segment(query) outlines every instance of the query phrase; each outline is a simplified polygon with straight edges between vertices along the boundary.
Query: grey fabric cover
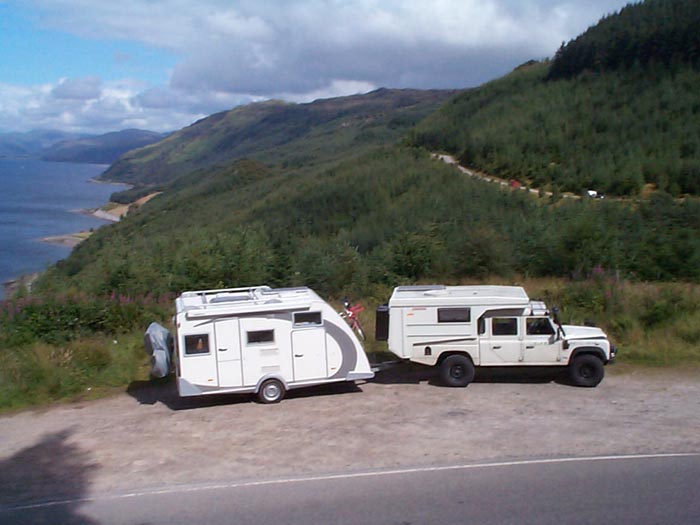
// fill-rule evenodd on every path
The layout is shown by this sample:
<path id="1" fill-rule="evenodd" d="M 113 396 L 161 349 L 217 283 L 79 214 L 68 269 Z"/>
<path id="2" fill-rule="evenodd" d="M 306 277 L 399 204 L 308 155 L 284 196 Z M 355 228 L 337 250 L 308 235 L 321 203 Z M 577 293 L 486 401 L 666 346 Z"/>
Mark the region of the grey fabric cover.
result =
<path id="1" fill-rule="evenodd" d="M 144 336 L 146 350 L 151 356 L 151 360 L 152 366 L 151 373 L 152 377 L 163 378 L 169 374 L 172 359 L 173 345 L 173 340 L 169 331 L 160 324 L 153 322 L 149 326 Z"/>

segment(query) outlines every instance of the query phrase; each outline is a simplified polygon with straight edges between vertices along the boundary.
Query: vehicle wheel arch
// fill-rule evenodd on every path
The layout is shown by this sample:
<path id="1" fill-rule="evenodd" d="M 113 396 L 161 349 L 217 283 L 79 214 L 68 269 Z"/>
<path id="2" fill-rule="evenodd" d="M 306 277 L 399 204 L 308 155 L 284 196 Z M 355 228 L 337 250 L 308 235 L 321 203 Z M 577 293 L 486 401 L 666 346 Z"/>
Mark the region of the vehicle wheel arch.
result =
<path id="1" fill-rule="evenodd" d="M 593 355 L 601 360 L 603 364 L 607 364 L 608 360 L 605 355 L 604 351 L 600 348 L 596 347 L 578 347 L 573 350 L 569 358 L 568 364 L 571 364 L 576 357 L 582 355 Z"/>
<path id="2" fill-rule="evenodd" d="M 284 378 L 279 374 L 271 373 L 263 376 L 259 379 L 257 383 L 255 388 L 254 393 L 259 393 L 261 387 L 265 381 L 271 379 L 275 379 L 281 382 L 287 392 L 289 390 L 289 386 Z"/>
<path id="3" fill-rule="evenodd" d="M 456 350 L 450 350 L 440 354 L 434 366 L 437 367 L 441 366 L 442 362 L 449 357 L 454 355 L 458 355 L 466 357 L 472 362 L 472 365 L 477 366 L 473 358 L 470 353 L 466 351 Z"/>

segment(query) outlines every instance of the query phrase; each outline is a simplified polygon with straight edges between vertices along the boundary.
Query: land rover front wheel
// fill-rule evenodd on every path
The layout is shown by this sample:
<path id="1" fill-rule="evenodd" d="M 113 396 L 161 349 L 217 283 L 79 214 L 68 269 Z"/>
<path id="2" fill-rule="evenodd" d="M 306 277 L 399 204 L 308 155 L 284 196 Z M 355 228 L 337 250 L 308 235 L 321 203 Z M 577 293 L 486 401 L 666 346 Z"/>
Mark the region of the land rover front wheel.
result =
<path id="1" fill-rule="evenodd" d="M 268 404 L 278 403 L 282 400 L 285 394 L 285 388 L 281 381 L 274 379 L 268 379 L 262 383 L 258 393 L 258 398 L 261 403 Z"/>
<path id="2" fill-rule="evenodd" d="M 465 387 L 473 380 L 475 373 L 474 365 L 470 359 L 463 355 L 451 355 L 444 359 L 440 366 L 440 375 L 444 384 L 451 387 Z"/>
<path id="3" fill-rule="evenodd" d="M 584 387 L 595 387 L 601 382 L 604 376 L 604 365 L 600 358 L 590 354 L 586 354 L 575 357 L 569 366 L 569 379 L 574 385 Z"/>

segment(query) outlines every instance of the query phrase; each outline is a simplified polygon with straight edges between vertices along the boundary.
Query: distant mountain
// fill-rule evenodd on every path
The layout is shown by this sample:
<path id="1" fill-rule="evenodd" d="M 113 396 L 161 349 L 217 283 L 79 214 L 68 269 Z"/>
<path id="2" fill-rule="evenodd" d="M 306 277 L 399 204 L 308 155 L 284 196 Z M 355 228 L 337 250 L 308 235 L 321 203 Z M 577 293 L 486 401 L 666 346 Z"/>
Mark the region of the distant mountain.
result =
<path id="1" fill-rule="evenodd" d="M 337 156 L 340 151 L 357 152 L 372 145 L 392 143 L 398 139 L 412 126 L 437 108 L 457 91 L 440 90 L 380 89 L 367 94 L 319 100 L 304 104 L 271 101 L 243 106 L 205 118 L 171 135 L 161 142 L 129 153 L 121 158 L 103 175 L 103 179 L 130 183 L 144 186 L 162 184 L 195 170 L 228 163 L 244 157 L 252 158 L 269 165 L 273 163 L 289 167 L 322 163 Z"/>
<path id="2" fill-rule="evenodd" d="M 92 163 L 101 164 L 110 164 L 117 160 L 120 156 L 129 151 L 158 142 L 167 136 L 166 134 L 134 129 L 121 130 L 123 131 L 112 132 L 97 136 L 70 139 L 55 143 L 43 151 L 41 155 L 42 160 L 62 162 Z"/>
<path id="3" fill-rule="evenodd" d="M 53 130 L 34 130 L 29 132 L 16 132 L 0 133 L 0 157 L 10 157 L 15 158 L 39 156 L 43 150 L 61 141 L 70 140 L 75 140 L 84 137 L 84 134 L 71 133 Z"/>

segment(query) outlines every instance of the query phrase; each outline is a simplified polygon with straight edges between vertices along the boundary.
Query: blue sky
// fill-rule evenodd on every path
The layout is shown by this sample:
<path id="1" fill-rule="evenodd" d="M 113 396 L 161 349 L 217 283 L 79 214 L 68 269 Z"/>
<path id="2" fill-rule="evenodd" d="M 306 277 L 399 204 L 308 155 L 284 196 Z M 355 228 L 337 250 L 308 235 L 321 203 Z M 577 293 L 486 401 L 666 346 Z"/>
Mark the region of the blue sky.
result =
<path id="1" fill-rule="evenodd" d="M 0 81 L 26 86 L 53 82 L 62 77 L 77 78 L 96 75 L 105 80 L 118 80 L 122 78 L 137 77 L 153 85 L 165 84 L 168 79 L 168 72 L 177 64 L 177 56 L 162 50 L 147 46 L 135 41 L 91 38 L 86 39 L 61 30 L 46 28 L 34 17 L 32 11 L 16 4 L 0 3 Z"/>
<path id="2" fill-rule="evenodd" d="M 364 92 L 380 87 L 469 88 L 502 75 L 524 61 L 552 56 L 560 44 L 626 4 L 623 0 L 431 0 L 187 0 L 0 0 L 0 131 L 51 129 L 97 133 L 133 127 L 161 131 L 177 129 L 207 115 L 252 101 L 277 98 L 296 102 Z"/>

